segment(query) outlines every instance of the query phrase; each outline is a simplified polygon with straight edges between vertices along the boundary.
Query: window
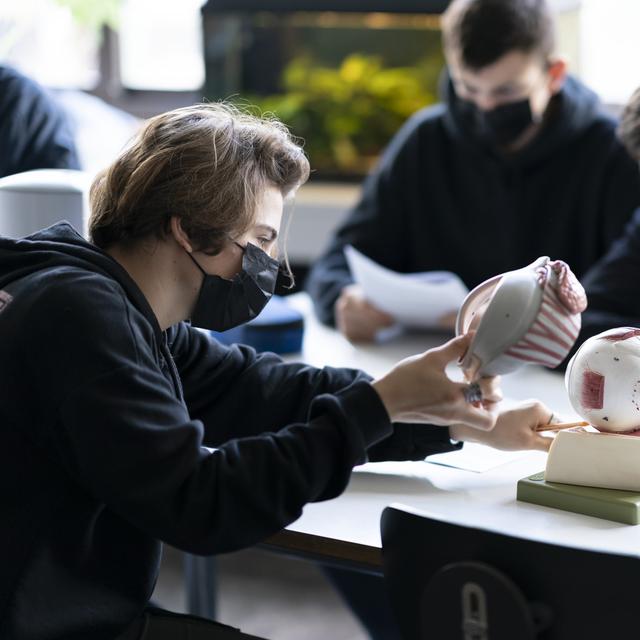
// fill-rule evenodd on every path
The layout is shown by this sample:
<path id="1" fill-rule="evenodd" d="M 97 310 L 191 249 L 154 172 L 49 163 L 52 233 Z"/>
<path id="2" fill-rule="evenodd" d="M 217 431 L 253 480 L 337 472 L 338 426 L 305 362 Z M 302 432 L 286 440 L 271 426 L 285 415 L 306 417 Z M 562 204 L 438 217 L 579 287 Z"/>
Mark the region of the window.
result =
<path id="1" fill-rule="evenodd" d="M 120 39 L 120 68 L 123 87 L 134 89 L 176 91 L 198 90 L 204 83 L 204 67 L 202 51 L 202 36 L 200 8 L 204 0 L 127 0 L 123 6 L 119 31 Z"/>
<path id="2" fill-rule="evenodd" d="M 624 104 L 636 88 L 640 87 L 640 36 L 638 32 L 640 25 L 640 2 L 636 0 L 582 0 L 580 15 L 580 56 L 579 74 L 589 86 L 593 87 L 605 102 L 612 104 Z"/>
<path id="3" fill-rule="evenodd" d="M 99 31 L 94 25 L 102 16 L 119 11 L 120 72 L 123 88 L 159 91 L 197 91 L 204 85 L 204 72 L 200 8 L 205 0 L 1 0 L 0 5 L 0 61 L 14 65 L 43 84 L 51 87 L 91 89 L 99 83 Z M 637 31 L 640 24 L 640 0 L 549 0 L 557 18 L 560 52 L 568 56 L 572 70 L 610 104 L 623 104 L 640 82 L 640 38 Z M 69 8 L 72 4 L 84 13 L 79 21 Z"/>
<path id="4" fill-rule="evenodd" d="M 70 9 L 53 0 L 21 0 L 14 2 L 4 0 L 0 5 L 0 59 L 3 63 L 11 64 L 44 85 L 59 88 L 77 88 L 90 89 L 98 83 L 98 53 L 99 40 L 97 30 L 80 24 L 74 19 Z"/>

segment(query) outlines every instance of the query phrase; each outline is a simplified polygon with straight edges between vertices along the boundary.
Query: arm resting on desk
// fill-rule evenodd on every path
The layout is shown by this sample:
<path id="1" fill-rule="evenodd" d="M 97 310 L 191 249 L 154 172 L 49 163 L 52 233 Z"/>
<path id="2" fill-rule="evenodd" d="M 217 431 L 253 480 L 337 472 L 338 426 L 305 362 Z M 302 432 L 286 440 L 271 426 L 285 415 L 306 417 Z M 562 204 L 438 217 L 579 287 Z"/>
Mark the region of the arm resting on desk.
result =
<path id="1" fill-rule="evenodd" d="M 462 447 L 462 441 L 454 444 L 450 438 L 449 428 L 430 425 L 395 423 L 392 435 L 370 447 L 367 452 L 368 457 L 371 462 L 399 460 L 421 460 L 430 455 L 457 450 Z"/>

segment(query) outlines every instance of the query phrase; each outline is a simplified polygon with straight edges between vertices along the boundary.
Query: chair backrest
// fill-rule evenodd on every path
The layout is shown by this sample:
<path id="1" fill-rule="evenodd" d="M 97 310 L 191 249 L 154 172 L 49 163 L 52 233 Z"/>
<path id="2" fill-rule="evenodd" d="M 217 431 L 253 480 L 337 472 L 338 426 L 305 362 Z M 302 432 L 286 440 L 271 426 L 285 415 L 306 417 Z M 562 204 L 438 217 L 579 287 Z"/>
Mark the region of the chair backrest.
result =
<path id="1" fill-rule="evenodd" d="M 79 233 L 83 234 L 88 210 L 88 194 L 90 183 L 90 176 L 84 172 L 67 169 L 40 169 L 12 175 L 0 179 L 0 235 L 13 238 L 23 237 L 62 220 L 68 221 Z"/>
<path id="2" fill-rule="evenodd" d="M 640 575 L 640 557 L 612 554 L 528 540 L 488 530 L 469 527 L 437 519 L 401 506 L 391 506 L 384 510 L 381 521 L 384 573 L 392 605 L 405 640 L 591 640 L 632 638 L 640 635 L 637 613 L 638 599 L 635 588 Z"/>

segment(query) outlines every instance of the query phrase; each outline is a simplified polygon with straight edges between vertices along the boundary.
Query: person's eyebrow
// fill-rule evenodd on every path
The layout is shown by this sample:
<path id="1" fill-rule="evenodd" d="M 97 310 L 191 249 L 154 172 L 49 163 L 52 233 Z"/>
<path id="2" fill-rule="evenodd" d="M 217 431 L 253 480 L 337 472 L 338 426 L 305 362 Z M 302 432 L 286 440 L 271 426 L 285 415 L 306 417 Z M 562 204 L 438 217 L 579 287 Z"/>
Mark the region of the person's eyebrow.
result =
<path id="1" fill-rule="evenodd" d="M 269 225 L 263 224 L 259 224 L 256 228 L 266 231 L 269 235 L 269 241 L 274 241 L 278 237 L 278 233 L 275 228 L 274 228 Z"/>

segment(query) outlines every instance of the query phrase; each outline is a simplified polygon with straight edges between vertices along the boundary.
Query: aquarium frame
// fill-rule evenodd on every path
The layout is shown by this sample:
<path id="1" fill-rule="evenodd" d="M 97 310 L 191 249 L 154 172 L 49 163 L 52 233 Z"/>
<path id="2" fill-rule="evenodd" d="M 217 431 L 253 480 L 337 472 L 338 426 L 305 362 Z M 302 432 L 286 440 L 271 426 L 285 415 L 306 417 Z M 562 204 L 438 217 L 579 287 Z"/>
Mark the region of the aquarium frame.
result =
<path id="1" fill-rule="evenodd" d="M 326 11 L 352 13 L 402 13 L 425 14 L 441 14 L 447 7 L 450 0 L 266 0 L 208 0 L 201 9 L 203 15 L 226 12 L 270 12 L 279 13 L 302 12 L 322 12 Z"/>

